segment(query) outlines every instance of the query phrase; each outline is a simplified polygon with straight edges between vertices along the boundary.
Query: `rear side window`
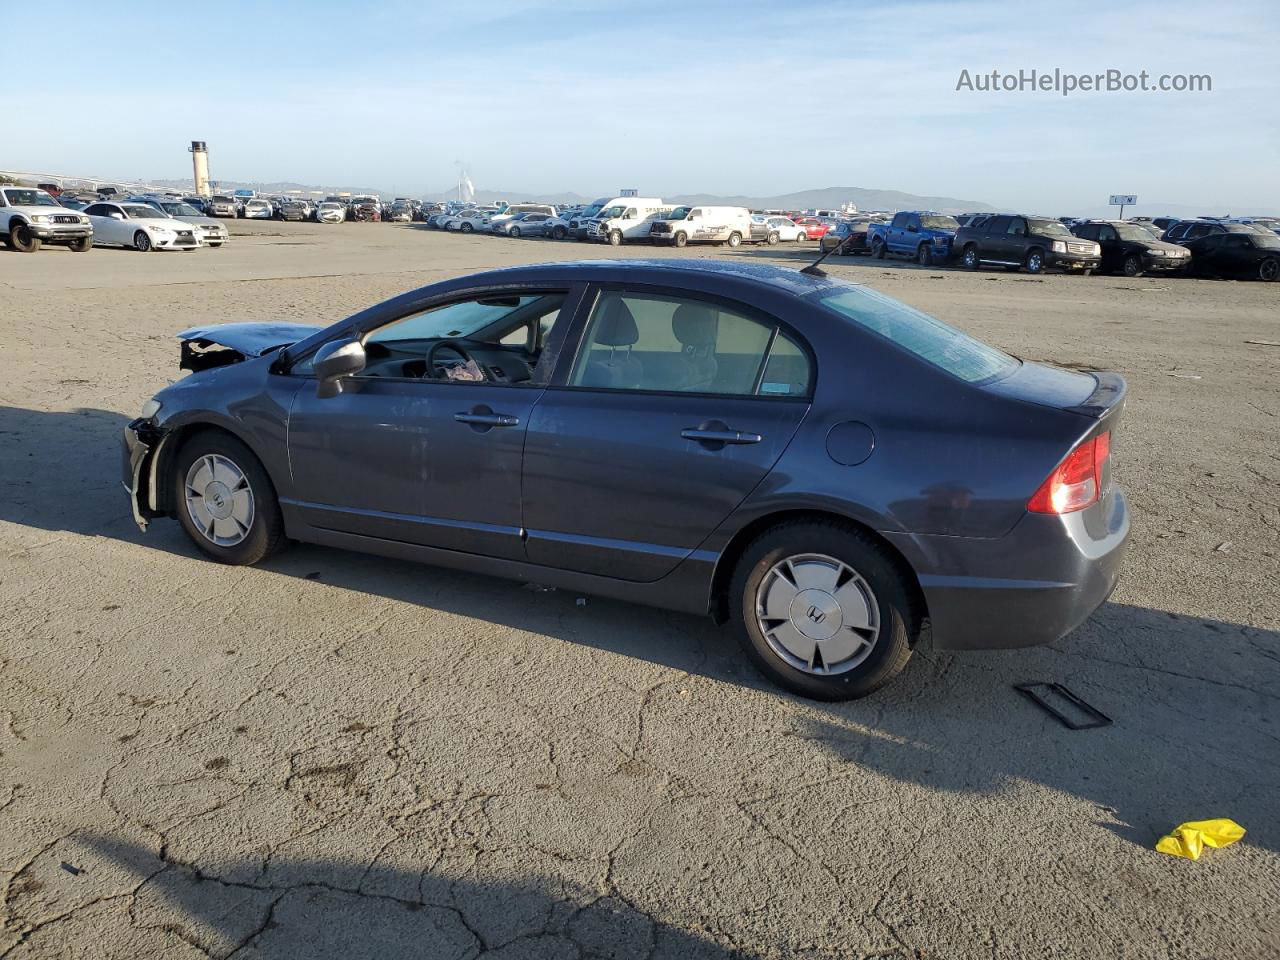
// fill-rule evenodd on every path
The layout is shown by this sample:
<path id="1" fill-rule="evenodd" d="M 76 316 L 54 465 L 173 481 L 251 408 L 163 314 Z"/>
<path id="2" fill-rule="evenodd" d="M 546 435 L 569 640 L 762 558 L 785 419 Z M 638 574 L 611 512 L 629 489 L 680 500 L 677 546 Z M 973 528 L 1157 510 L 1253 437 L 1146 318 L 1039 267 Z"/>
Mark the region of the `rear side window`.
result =
<path id="1" fill-rule="evenodd" d="M 808 356 L 773 324 L 740 314 L 708 300 L 656 294 L 605 291 L 599 296 L 569 382 L 574 387 L 661 392 L 685 392 L 727 395 L 806 396 L 812 376 Z"/>
<path id="2" fill-rule="evenodd" d="M 879 293 L 862 288 L 852 288 L 841 292 L 816 295 L 823 305 L 861 326 L 881 336 L 939 368 L 967 382 L 974 383 L 990 380 L 1018 366 L 1016 359 L 938 320 Z"/>

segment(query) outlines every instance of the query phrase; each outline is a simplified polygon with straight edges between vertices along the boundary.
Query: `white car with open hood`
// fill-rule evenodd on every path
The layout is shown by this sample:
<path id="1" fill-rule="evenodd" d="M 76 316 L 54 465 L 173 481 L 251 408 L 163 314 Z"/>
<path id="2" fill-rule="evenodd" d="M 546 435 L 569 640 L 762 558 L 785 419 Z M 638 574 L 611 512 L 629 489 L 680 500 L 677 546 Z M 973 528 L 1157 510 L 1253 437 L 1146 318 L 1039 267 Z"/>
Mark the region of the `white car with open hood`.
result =
<path id="1" fill-rule="evenodd" d="M 142 252 L 172 249 L 190 250 L 202 246 L 201 231 L 194 225 L 165 216 L 147 203 L 137 202 L 98 202 L 91 205 L 84 210 L 93 225 L 93 245 L 98 246 L 113 246 L 130 247 Z"/>

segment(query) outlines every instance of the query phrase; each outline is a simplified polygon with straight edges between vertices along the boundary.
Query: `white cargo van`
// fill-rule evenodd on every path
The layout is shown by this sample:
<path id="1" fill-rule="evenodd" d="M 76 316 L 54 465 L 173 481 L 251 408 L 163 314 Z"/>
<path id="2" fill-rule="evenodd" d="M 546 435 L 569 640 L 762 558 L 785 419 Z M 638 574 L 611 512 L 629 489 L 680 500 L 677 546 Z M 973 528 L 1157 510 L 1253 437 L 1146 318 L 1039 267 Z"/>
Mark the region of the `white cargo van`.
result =
<path id="1" fill-rule="evenodd" d="M 607 242 L 615 246 L 627 241 L 651 241 L 650 230 L 653 223 L 669 214 L 676 207 L 658 198 L 627 197 L 615 199 L 606 204 L 589 223 L 586 236 L 588 240 Z"/>
<path id="2" fill-rule="evenodd" d="M 747 208 L 741 207 L 686 206 L 674 208 L 665 218 L 652 223 L 651 233 L 652 241 L 682 247 L 689 243 L 724 243 L 735 248 L 745 240 L 752 240 L 751 215 Z"/>

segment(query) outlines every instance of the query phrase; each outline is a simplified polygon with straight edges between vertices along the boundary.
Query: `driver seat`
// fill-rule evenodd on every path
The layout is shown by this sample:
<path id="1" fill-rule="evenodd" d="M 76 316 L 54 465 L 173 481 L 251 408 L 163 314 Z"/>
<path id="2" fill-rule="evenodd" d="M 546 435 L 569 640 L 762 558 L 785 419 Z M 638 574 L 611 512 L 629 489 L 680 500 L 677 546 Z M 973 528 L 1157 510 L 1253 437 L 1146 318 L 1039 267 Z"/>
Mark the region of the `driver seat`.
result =
<path id="1" fill-rule="evenodd" d="M 639 338 L 638 326 L 630 309 L 620 296 L 609 299 L 596 323 L 591 346 L 593 357 L 583 372 L 581 386 L 623 389 L 636 389 L 641 385 L 644 375 L 642 362 L 630 351 Z M 607 355 L 598 356 L 600 347 L 609 347 Z"/>

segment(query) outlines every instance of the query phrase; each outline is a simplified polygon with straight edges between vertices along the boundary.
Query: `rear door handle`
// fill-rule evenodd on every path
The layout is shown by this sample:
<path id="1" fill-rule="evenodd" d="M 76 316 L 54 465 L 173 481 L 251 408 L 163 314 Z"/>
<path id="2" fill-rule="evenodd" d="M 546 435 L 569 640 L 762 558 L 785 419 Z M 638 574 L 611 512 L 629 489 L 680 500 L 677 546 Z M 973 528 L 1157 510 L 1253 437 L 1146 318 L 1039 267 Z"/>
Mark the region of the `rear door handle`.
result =
<path id="1" fill-rule="evenodd" d="M 465 413 L 461 412 L 454 415 L 455 420 L 462 423 L 488 426 L 492 427 L 497 426 L 503 427 L 518 426 L 520 422 L 519 418 L 513 415 L 509 415 L 493 413 Z"/>
<path id="2" fill-rule="evenodd" d="M 739 445 L 759 443 L 763 439 L 761 435 L 747 432 L 725 429 L 686 428 L 681 431 L 682 438 L 703 443 L 713 443 Z"/>

